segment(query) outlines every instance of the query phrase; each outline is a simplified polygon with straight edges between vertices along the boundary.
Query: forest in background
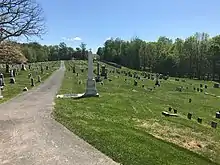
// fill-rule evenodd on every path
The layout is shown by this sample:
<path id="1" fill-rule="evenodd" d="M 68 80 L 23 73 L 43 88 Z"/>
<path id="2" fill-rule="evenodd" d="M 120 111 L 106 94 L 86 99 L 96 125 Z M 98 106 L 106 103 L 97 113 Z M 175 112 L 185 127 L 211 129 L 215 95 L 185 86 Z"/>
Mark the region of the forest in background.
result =
<path id="1" fill-rule="evenodd" d="M 211 37 L 206 33 L 197 33 L 185 39 L 177 38 L 174 41 L 164 36 L 159 37 L 157 41 L 151 42 L 144 41 L 137 37 L 134 38 L 129 41 L 126 41 L 119 38 L 111 39 L 107 40 L 104 44 L 103 47 L 99 47 L 97 53 L 103 61 L 113 62 L 130 68 L 138 70 L 142 70 L 152 72 L 156 72 L 164 74 L 168 74 L 171 76 L 185 77 L 201 79 L 215 80 L 219 80 L 220 74 L 220 35 L 215 36 Z"/>
<path id="2" fill-rule="evenodd" d="M 117 63 L 118 64 L 133 69 L 166 74 L 172 76 L 193 78 L 209 80 L 220 80 L 220 35 L 211 37 L 206 33 L 197 33 L 185 39 L 178 38 L 174 41 L 164 36 L 159 37 L 157 41 L 151 42 L 147 42 L 137 37 L 127 41 L 118 38 L 106 40 L 102 47 L 99 47 L 96 54 L 99 55 L 101 61 Z M 60 60 L 68 60 L 75 59 L 86 60 L 88 55 L 88 51 L 85 43 L 81 43 L 79 47 L 75 48 L 69 47 L 63 42 L 58 45 L 42 45 L 36 42 L 27 43 L 5 42 L 9 44 L 8 50 L 18 50 L 16 51 L 1 51 L 1 48 L 5 45 L 0 43 L 0 60 L 6 63 L 11 63 L 18 62 L 22 59 L 26 58 L 26 61 L 31 62 L 51 61 Z M 9 60 L 13 58 L 13 61 Z"/>

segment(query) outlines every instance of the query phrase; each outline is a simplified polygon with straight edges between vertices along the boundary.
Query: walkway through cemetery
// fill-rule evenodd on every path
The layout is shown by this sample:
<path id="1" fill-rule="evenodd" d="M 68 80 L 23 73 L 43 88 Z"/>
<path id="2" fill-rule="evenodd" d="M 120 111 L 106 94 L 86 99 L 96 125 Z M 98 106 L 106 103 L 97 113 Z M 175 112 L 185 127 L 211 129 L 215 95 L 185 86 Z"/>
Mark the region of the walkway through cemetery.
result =
<path id="1" fill-rule="evenodd" d="M 61 67 L 44 83 L 32 90 L 11 100 L 10 101 L 0 105 L 0 164 L 3 165 L 76 165 L 104 165 L 117 164 L 109 158 L 73 134 L 51 118 L 51 114 L 55 95 L 61 84 L 64 74 L 65 69 L 63 63 L 61 63 Z"/>

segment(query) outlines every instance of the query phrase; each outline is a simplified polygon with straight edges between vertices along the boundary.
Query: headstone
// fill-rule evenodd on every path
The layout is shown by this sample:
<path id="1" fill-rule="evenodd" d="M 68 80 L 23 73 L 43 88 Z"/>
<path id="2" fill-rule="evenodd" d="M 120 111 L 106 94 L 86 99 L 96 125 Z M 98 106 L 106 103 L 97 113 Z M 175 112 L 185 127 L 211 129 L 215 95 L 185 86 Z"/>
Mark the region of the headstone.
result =
<path id="1" fill-rule="evenodd" d="M 28 79 L 29 79 L 33 76 L 32 75 L 30 72 L 28 75 Z"/>
<path id="2" fill-rule="evenodd" d="M 205 86 L 204 86 L 206 90 L 208 87 L 206 84 Z"/>
<path id="3" fill-rule="evenodd" d="M 200 84 L 200 88 L 204 87 L 203 86 L 203 84 Z"/>
<path id="4" fill-rule="evenodd" d="M 188 113 L 187 118 L 191 120 L 192 116 L 192 113 Z"/>
<path id="5" fill-rule="evenodd" d="M 26 69 L 25 64 L 21 64 L 21 69 L 22 71 L 26 71 Z"/>
<path id="6" fill-rule="evenodd" d="M 34 82 L 34 78 L 31 78 L 31 86 L 35 86 Z"/>
<path id="7" fill-rule="evenodd" d="M 73 73 L 77 72 L 75 70 L 75 66 L 73 66 L 72 69 Z"/>
<path id="8" fill-rule="evenodd" d="M 177 114 L 177 110 L 175 108 L 174 110 L 174 114 Z"/>
<path id="9" fill-rule="evenodd" d="M 182 92 L 182 87 L 176 87 L 176 91 Z"/>
<path id="10" fill-rule="evenodd" d="M 15 84 L 15 79 L 16 78 L 12 77 L 10 79 L 10 84 Z"/>
<path id="11" fill-rule="evenodd" d="M 191 97 L 189 100 L 189 103 L 193 102 L 192 101 Z"/>
<path id="12" fill-rule="evenodd" d="M 16 69 L 13 69 L 13 77 L 16 77 L 17 72 Z"/>
<path id="13" fill-rule="evenodd" d="M 3 86 L 0 86 L 0 99 L 3 99 L 2 90 L 3 90 Z"/>
<path id="14" fill-rule="evenodd" d="M 143 88 L 146 86 L 143 84 L 142 87 Z"/>
<path id="15" fill-rule="evenodd" d="M 105 76 L 106 72 L 106 67 L 107 66 L 103 65 L 101 67 L 101 76 Z"/>
<path id="16" fill-rule="evenodd" d="M 203 89 L 201 87 L 200 92 L 203 92 Z"/>
<path id="17" fill-rule="evenodd" d="M 108 79 L 107 74 L 107 72 L 104 77 L 104 79 Z"/>
<path id="18" fill-rule="evenodd" d="M 217 128 L 217 123 L 213 121 L 211 123 L 211 127 L 213 128 Z"/>
<path id="19" fill-rule="evenodd" d="M 29 71 L 31 69 L 31 65 L 29 63 Z"/>
<path id="20" fill-rule="evenodd" d="M 219 88 L 220 86 L 220 84 L 219 83 L 215 83 L 213 87 L 215 88 Z"/>
<path id="21" fill-rule="evenodd" d="M 41 77 L 42 76 L 38 75 L 38 82 L 41 82 Z"/>
<path id="22" fill-rule="evenodd" d="M 156 74 L 156 80 L 155 84 L 156 86 L 160 86 L 159 78 L 159 74 Z"/>
<path id="23" fill-rule="evenodd" d="M 6 73 L 9 73 L 10 69 L 10 68 L 9 64 L 6 64 Z"/>
<path id="24" fill-rule="evenodd" d="M 2 86 L 4 86 L 5 85 L 4 80 L 4 76 L 1 72 L 0 75 L 0 79 L 2 79 Z"/>
<path id="25" fill-rule="evenodd" d="M 28 91 L 28 88 L 26 87 L 24 87 L 23 91 Z"/>
<path id="26" fill-rule="evenodd" d="M 100 75 L 100 64 L 101 63 L 97 62 L 97 71 L 96 82 L 101 82 L 102 81 Z"/>
<path id="27" fill-rule="evenodd" d="M 138 81 L 134 80 L 134 86 L 137 86 L 137 82 Z"/>
<path id="28" fill-rule="evenodd" d="M 200 123 L 201 125 L 202 121 L 202 118 L 198 118 L 197 120 L 199 124 Z"/>
<path id="29" fill-rule="evenodd" d="M 41 74 L 45 73 L 44 72 L 43 66 L 41 66 Z"/>
<path id="30" fill-rule="evenodd" d="M 169 107 L 169 111 L 171 112 L 172 111 L 172 107 Z"/>
<path id="31" fill-rule="evenodd" d="M 46 70 L 49 70 L 49 66 L 46 66 Z"/>
<path id="32" fill-rule="evenodd" d="M 10 70 L 10 77 L 14 77 L 14 72 L 13 74 L 14 70 Z"/>
<path id="33" fill-rule="evenodd" d="M 4 86 L 3 83 L 3 79 L 1 77 L 0 79 L 0 87 Z"/>
<path id="34" fill-rule="evenodd" d="M 216 118 L 220 119 L 220 112 L 216 112 Z"/>

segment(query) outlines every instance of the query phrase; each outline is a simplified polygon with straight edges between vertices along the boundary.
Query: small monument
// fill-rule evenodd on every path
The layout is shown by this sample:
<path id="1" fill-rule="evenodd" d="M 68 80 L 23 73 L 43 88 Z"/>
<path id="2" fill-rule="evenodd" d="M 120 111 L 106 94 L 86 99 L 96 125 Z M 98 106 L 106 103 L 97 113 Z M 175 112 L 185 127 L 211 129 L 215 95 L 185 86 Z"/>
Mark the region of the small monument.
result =
<path id="1" fill-rule="evenodd" d="M 38 82 L 41 82 L 41 77 L 42 76 L 38 75 Z"/>
<path id="2" fill-rule="evenodd" d="M 96 82 L 93 76 L 93 56 L 91 50 L 88 55 L 88 78 L 86 84 L 86 89 L 85 93 L 79 94 L 69 94 L 57 95 L 57 98 L 72 98 L 76 99 L 88 97 L 98 97 L 99 95 L 96 88 Z"/>
<path id="3" fill-rule="evenodd" d="M 156 79 L 155 86 L 160 86 L 159 78 L 159 74 L 156 74 Z"/>
<path id="4" fill-rule="evenodd" d="M 14 71 L 15 70 L 10 70 L 10 84 L 15 84 Z"/>
<path id="5" fill-rule="evenodd" d="M 103 65 L 101 67 L 101 76 L 105 76 L 106 72 L 106 67 L 107 66 Z"/>
<path id="6" fill-rule="evenodd" d="M 85 96 L 98 96 L 98 92 L 97 92 L 95 79 L 93 77 L 93 56 L 91 51 L 88 56 L 88 77 L 87 82 L 86 91 L 84 95 Z"/>
<path id="7" fill-rule="evenodd" d="M 100 65 L 97 61 L 97 71 L 96 82 L 101 82 L 102 81 L 100 75 Z"/>
<path id="8" fill-rule="evenodd" d="M 0 80 L 0 99 L 2 99 L 3 98 L 2 91 L 4 87 L 4 77 L 1 77 Z M 3 75 L 3 74 L 2 73 L 2 75 Z"/>
<path id="9" fill-rule="evenodd" d="M 3 90 L 3 86 L 0 86 L 0 99 L 3 99 L 2 90 Z"/>
<path id="10" fill-rule="evenodd" d="M 27 71 L 26 70 L 25 64 L 22 64 L 21 66 L 21 70 L 23 71 Z"/>
<path id="11" fill-rule="evenodd" d="M 5 86 L 4 80 L 4 76 L 1 72 L 0 74 L 0 77 L 1 81 L 0 86 Z"/>

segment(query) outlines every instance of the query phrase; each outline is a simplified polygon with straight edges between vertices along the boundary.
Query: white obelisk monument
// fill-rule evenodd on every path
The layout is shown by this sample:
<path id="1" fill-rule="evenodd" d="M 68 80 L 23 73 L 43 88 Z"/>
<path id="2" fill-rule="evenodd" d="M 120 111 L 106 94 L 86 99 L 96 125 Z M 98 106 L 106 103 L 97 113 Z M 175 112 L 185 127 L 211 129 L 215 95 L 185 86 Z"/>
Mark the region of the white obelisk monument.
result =
<path id="1" fill-rule="evenodd" d="M 99 96 L 99 95 L 96 88 L 96 82 L 94 78 L 93 67 L 93 55 L 91 51 L 90 51 L 88 55 L 88 77 L 86 87 L 86 93 L 85 91 L 84 97 L 91 96 Z"/>
<path id="2" fill-rule="evenodd" d="M 57 98 L 71 98 L 78 99 L 86 97 L 98 97 L 99 95 L 96 88 L 96 82 L 93 76 L 94 75 L 93 72 L 93 55 L 91 51 L 90 51 L 88 55 L 88 77 L 86 85 L 86 89 L 85 93 L 77 94 L 69 94 L 57 95 Z M 64 66 L 62 67 L 65 67 L 64 64 L 65 63 L 60 63 Z"/>

